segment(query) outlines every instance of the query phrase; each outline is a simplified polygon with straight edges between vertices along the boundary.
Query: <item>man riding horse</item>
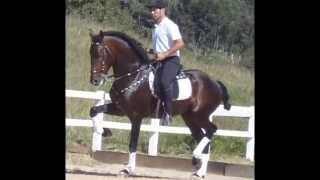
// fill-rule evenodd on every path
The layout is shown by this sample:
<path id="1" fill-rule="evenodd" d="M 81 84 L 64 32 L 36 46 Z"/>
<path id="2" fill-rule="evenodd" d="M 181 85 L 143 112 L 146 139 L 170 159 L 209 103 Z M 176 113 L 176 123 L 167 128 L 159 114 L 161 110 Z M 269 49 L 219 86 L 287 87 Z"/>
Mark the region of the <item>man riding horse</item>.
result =
<path id="1" fill-rule="evenodd" d="M 172 120 L 172 85 L 175 78 L 177 74 L 181 67 L 180 62 L 180 53 L 179 49 L 185 46 L 180 32 L 178 25 L 166 16 L 166 8 L 167 4 L 162 0 L 156 0 L 147 5 L 151 13 L 153 19 L 155 23 L 154 28 L 152 32 L 152 45 L 154 53 L 154 60 L 161 62 L 157 74 L 156 81 L 159 81 L 160 87 L 160 98 L 164 104 L 164 111 L 162 118 L 163 124 L 168 125 Z"/>
<path id="2" fill-rule="evenodd" d="M 114 80 L 111 87 L 110 92 L 111 103 L 92 107 L 90 110 L 90 116 L 93 117 L 100 113 L 122 116 L 127 116 L 131 123 L 129 149 L 129 158 L 128 163 L 125 168 L 120 171 L 121 174 L 130 175 L 135 171 L 136 163 L 136 154 L 141 125 L 143 119 L 148 117 L 155 118 L 155 110 L 157 106 L 157 100 L 152 91 L 149 79 L 152 70 L 152 66 L 146 52 L 136 40 L 121 32 L 110 31 L 106 32 L 100 31 L 99 35 L 90 33 L 91 39 L 90 53 L 91 63 L 90 82 L 96 86 L 103 84 L 108 76 L 108 72 L 112 67 Z M 179 92 L 189 92 L 183 99 L 172 101 L 170 91 L 171 81 L 174 81 L 175 76 L 179 69 L 179 49 L 183 46 L 183 42 L 177 26 L 165 16 L 164 4 L 158 2 L 150 4 L 151 12 L 156 23 L 153 35 L 153 47 L 156 53 L 154 58 L 161 63 L 162 67 L 161 72 L 162 89 L 166 96 L 162 99 L 166 102 L 166 117 L 173 115 L 181 115 L 186 125 L 190 130 L 192 136 L 198 144 L 193 152 L 193 157 L 192 164 L 194 168 L 192 175 L 194 177 L 204 178 L 206 174 L 207 165 L 210 155 L 209 151 L 214 133 L 217 131 L 217 126 L 213 124 L 210 118 L 210 116 L 222 102 L 225 109 L 229 110 L 231 106 L 227 89 L 221 81 L 212 79 L 209 75 L 202 71 L 194 69 L 183 71 L 187 78 L 189 84 L 189 88 L 180 88 Z M 160 42 L 168 40 L 168 44 Z"/>

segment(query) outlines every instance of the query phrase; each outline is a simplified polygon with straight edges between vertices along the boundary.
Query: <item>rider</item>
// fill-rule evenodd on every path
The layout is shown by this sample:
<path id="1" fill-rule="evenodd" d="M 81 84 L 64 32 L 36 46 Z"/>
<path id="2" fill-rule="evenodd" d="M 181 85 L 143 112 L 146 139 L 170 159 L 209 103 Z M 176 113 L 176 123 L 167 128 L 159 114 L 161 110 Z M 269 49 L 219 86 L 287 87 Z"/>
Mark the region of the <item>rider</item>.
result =
<path id="1" fill-rule="evenodd" d="M 153 19 L 155 23 L 154 28 L 152 32 L 152 43 L 154 54 L 154 59 L 162 64 L 161 65 L 159 71 L 159 75 L 161 91 L 161 100 L 164 102 L 165 112 L 162 118 L 167 125 L 173 120 L 171 119 L 172 113 L 172 97 L 171 84 L 174 80 L 181 66 L 180 63 L 180 54 L 179 49 L 185 46 L 178 26 L 170 19 L 165 15 L 167 4 L 164 0 L 152 0 L 147 6 L 150 10 Z"/>

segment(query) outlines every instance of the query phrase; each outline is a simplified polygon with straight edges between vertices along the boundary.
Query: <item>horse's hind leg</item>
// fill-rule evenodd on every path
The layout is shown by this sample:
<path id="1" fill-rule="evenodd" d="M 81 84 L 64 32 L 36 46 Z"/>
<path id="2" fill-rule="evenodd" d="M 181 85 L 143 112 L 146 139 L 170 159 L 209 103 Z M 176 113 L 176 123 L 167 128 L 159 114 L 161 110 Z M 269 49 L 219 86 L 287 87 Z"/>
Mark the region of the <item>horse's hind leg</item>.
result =
<path id="1" fill-rule="evenodd" d="M 194 151 L 193 152 L 193 157 L 192 162 L 194 169 L 193 177 L 198 177 L 203 179 L 206 174 L 207 168 L 207 164 L 209 160 L 210 155 L 209 154 L 210 144 L 213 134 L 216 130 L 216 128 L 213 124 L 209 122 L 208 118 L 206 118 L 203 116 L 199 116 L 193 113 L 186 113 L 182 115 L 187 126 L 189 127 L 193 137 L 196 141 L 198 144 Z"/>
<path id="2" fill-rule="evenodd" d="M 190 129 L 192 133 L 193 136 L 199 144 L 198 145 L 194 151 L 193 154 L 195 157 L 199 157 L 205 148 L 211 140 L 213 135 L 216 131 L 217 127 L 210 122 L 208 116 L 198 115 L 201 113 L 186 113 L 182 115 L 184 119 L 186 124 Z"/>
<path id="3" fill-rule="evenodd" d="M 200 166 L 194 174 L 194 176 L 204 178 L 207 172 L 207 165 L 210 158 L 210 149 L 213 133 L 215 132 L 217 128 L 213 124 L 208 121 L 206 122 L 208 122 L 206 126 L 205 127 L 207 128 L 202 127 L 201 130 L 203 133 L 204 134 L 201 140 L 196 148 L 193 153 L 193 156 L 195 160 L 200 159 L 201 162 L 199 166 Z M 203 148 L 201 147 L 196 153 L 197 149 L 201 146 L 201 143 L 206 142 L 207 142 L 207 141 L 205 139 L 207 138 L 209 142 L 207 143 L 202 151 L 200 150 Z M 199 153 L 200 151 L 202 153 Z"/>

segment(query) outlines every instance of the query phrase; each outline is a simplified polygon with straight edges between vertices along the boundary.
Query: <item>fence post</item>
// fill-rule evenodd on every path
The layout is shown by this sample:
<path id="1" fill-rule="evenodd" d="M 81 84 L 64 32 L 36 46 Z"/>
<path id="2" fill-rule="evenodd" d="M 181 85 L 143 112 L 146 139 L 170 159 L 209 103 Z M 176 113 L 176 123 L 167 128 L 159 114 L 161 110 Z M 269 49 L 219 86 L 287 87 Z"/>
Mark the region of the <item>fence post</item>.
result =
<path id="1" fill-rule="evenodd" d="M 254 161 L 254 147 L 255 149 L 254 140 L 255 142 L 254 133 L 254 120 L 255 122 L 254 113 L 254 106 L 251 106 L 252 112 L 252 116 L 250 116 L 249 121 L 248 130 L 250 137 L 250 138 L 247 143 L 246 148 L 246 159 L 249 159 L 250 161 Z"/>
<path id="2" fill-rule="evenodd" d="M 156 119 L 152 118 L 151 121 L 151 125 L 154 130 L 154 132 L 152 132 L 150 137 L 149 139 L 148 154 L 151 156 L 157 156 L 157 151 L 159 135 L 159 130 L 158 132 L 160 125 L 159 127 L 160 121 L 160 119 Z"/>
<path id="3" fill-rule="evenodd" d="M 99 113 L 94 117 L 92 118 L 93 124 L 93 129 L 92 144 L 92 148 L 91 146 L 92 152 L 94 152 L 98 150 L 100 151 L 101 149 L 102 137 L 103 129 L 102 124 L 104 116 L 103 113 Z M 98 101 L 95 105 L 95 106 L 102 105 L 105 103 L 105 92 L 103 91 L 96 91 L 97 94 L 99 94 L 100 98 Z"/>

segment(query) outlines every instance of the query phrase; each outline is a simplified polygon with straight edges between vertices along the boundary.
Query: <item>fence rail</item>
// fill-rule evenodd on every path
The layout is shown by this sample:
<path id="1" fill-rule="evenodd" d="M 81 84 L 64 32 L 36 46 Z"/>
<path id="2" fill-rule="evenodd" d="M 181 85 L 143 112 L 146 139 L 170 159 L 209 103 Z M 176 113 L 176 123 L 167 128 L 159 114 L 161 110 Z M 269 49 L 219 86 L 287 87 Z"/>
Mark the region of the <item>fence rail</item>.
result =
<path id="1" fill-rule="evenodd" d="M 228 136 L 239 137 L 248 139 L 246 146 L 246 159 L 249 159 L 250 161 L 254 161 L 254 106 L 245 107 L 241 106 L 232 106 L 229 111 L 225 110 L 221 104 L 215 112 L 210 115 L 209 119 L 212 120 L 213 115 L 214 116 L 243 117 L 248 119 L 248 131 L 230 130 L 218 130 L 214 135 L 224 136 Z M 124 123 L 108 121 L 104 120 L 104 113 L 100 113 L 91 120 L 89 119 L 76 119 L 66 118 L 66 126 L 93 127 L 92 146 L 92 151 L 101 150 L 102 134 L 103 128 L 107 128 L 125 130 L 131 130 L 131 123 Z M 149 139 L 149 146 L 148 150 L 149 155 L 156 156 L 159 136 L 159 133 L 186 134 L 191 134 L 190 130 L 186 127 L 160 126 L 160 119 L 151 119 L 151 124 L 149 125 L 141 124 L 141 131 L 153 132 L 152 133 Z M 111 101 L 109 94 L 102 91 L 91 92 L 87 91 L 70 90 L 66 90 L 66 97 L 71 98 L 80 98 L 93 99 L 98 100 L 96 105 L 101 105 L 105 103 L 110 103 Z"/>

